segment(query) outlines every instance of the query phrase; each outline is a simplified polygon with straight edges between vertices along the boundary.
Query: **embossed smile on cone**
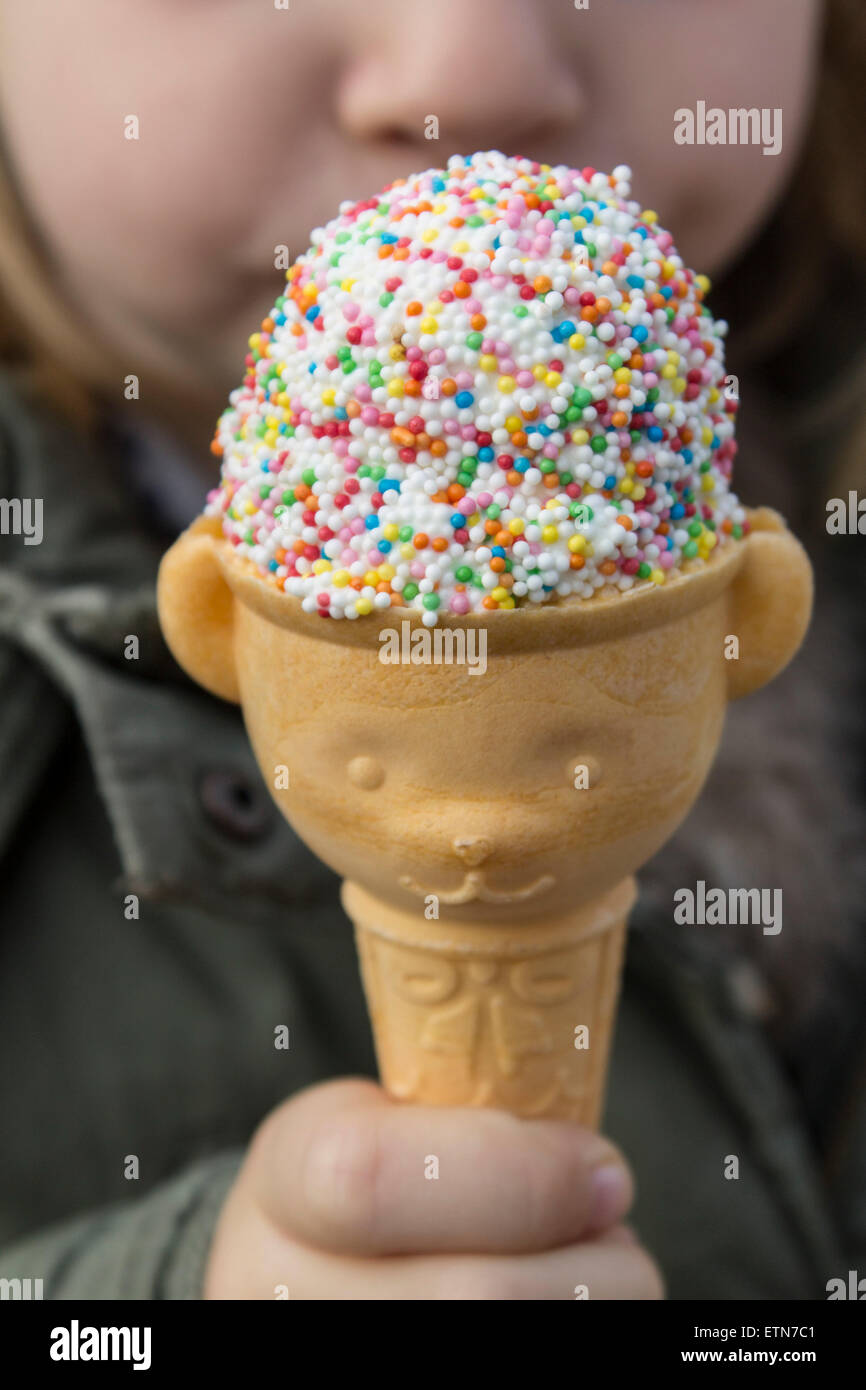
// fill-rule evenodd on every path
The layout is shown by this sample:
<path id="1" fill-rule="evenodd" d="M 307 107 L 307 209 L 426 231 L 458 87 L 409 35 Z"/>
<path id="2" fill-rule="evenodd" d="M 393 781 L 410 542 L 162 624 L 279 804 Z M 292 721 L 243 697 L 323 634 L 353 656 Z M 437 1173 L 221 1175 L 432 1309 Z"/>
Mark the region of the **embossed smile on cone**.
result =
<path id="1" fill-rule="evenodd" d="M 698 795 L 717 749 L 727 701 L 758 688 L 784 667 L 802 641 L 811 608 L 811 572 L 803 550 L 774 512 L 752 512 L 748 537 L 683 570 L 666 584 L 588 600 L 570 599 L 506 613 L 455 615 L 449 622 L 485 626 L 488 669 L 480 679 L 459 665 L 383 664 L 378 634 L 395 620 L 387 613 L 354 623 L 324 623 L 290 595 L 278 592 L 230 545 L 213 517 L 198 520 L 166 554 L 159 576 L 159 611 L 167 641 L 183 669 L 214 694 L 240 702 L 259 764 L 281 811 L 316 853 L 345 878 L 344 903 L 355 924 L 383 1079 L 394 1095 L 427 1103 L 500 1105 L 522 1115 L 550 1114 L 597 1124 L 614 1015 L 626 918 L 634 896 L 632 875 L 671 835 Z M 738 658 L 726 658 L 729 637 L 737 638 Z"/>

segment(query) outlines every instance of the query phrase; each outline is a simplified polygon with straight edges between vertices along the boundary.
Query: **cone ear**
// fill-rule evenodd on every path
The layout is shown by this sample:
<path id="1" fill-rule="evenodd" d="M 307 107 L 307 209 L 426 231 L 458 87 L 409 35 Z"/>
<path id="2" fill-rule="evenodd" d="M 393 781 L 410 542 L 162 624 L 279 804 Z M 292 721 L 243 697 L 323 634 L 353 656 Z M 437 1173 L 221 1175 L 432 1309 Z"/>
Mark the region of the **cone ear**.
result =
<path id="1" fill-rule="evenodd" d="M 739 658 L 728 662 L 730 698 L 735 699 L 757 690 L 774 678 L 791 660 L 803 641 L 811 615 L 813 586 L 811 566 L 805 551 L 778 514 L 768 509 L 761 509 L 751 514 L 752 529 L 745 541 L 745 558 L 731 589 L 730 633 L 739 639 Z"/>
<path id="2" fill-rule="evenodd" d="M 200 685 L 221 698 L 238 703 L 239 695 L 233 648 L 233 596 L 221 573 L 217 557 L 217 546 L 223 534 L 217 518 L 199 517 L 179 538 L 162 559 L 157 582 L 157 597 L 159 618 L 168 646 L 181 667 Z"/>

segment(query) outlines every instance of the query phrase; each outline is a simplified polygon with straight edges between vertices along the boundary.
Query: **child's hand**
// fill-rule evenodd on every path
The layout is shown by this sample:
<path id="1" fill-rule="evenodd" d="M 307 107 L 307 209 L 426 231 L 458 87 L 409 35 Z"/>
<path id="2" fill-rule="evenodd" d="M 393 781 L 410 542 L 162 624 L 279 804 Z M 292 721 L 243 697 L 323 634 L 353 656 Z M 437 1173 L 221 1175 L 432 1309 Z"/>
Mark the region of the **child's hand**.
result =
<path id="1" fill-rule="evenodd" d="M 209 1259 L 204 1295 L 208 1299 L 420 1300 L 653 1299 L 662 1297 L 661 1278 L 652 1260 L 620 1222 L 632 1199 L 632 1182 L 620 1156 L 605 1140 L 570 1123 L 520 1120 L 492 1110 L 433 1109 L 396 1104 L 370 1081 L 336 1081 L 303 1091 L 271 1113 L 258 1130 L 222 1211 Z"/>

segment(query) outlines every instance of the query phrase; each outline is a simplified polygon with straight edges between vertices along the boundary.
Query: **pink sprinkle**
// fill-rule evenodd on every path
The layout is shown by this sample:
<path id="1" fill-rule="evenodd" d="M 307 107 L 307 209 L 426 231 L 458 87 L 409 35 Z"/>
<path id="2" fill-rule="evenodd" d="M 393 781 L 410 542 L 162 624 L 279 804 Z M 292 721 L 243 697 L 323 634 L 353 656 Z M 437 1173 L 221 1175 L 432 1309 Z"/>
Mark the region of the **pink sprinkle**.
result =
<path id="1" fill-rule="evenodd" d="M 350 302 L 343 307 L 343 315 L 348 322 L 354 322 L 358 317 L 360 313 L 360 306 L 354 302 Z"/>
<path id="2" fill-rule="evenodd" d="M 452 598 L 450 604 L 451 610 L 458 614 L 465 614 L 469 612 L 470 608 L 470 603 L 465 594 L 455 594 Z"/>

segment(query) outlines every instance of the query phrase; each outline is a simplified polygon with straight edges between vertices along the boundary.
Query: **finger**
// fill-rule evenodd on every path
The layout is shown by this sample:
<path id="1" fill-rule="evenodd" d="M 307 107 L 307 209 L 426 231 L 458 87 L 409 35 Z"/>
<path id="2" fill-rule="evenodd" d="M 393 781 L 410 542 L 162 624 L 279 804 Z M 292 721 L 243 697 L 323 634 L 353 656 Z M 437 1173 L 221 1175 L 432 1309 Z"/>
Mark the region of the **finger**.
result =
<path id="1" fill-rule="evenodd" d="M 632 1180 L 619 1154 L 607 1141 L 570 1123 L 518 1119 L 498 1111 L 411 1107 L 396 1104 L 370 1083 L 340 1082 L 303 1093 L 270 1118 L 261 1137 L 259 1201 L 277 1227 L 309 1245 L 349 1254 L 374 1255 L 445 1251 L 515 1252 L 549 1250 L 616 1223 L 632 1200 Z"/>
<path id="2" fill-rule="evenodd" d="M 399 1256 L 370 1260 L 313 1250 L 281 1236 L 263 1221 L 255 1242 L 259 1263 L 253 1274 L 257 1290 L 243 1289 L 222 1296 L 238 1298 L 351 1301 L 558 1301 L 658 1300 L 664 1297 L 663 1281 L 656 1264 L 641 1246 L 606 1237 L 549 1252 L 509 1256 Z"/>

